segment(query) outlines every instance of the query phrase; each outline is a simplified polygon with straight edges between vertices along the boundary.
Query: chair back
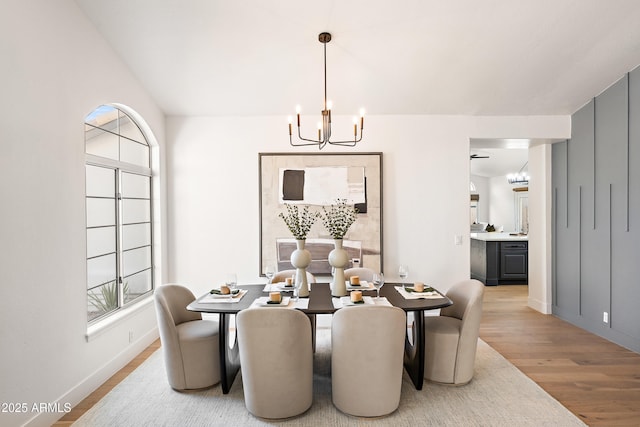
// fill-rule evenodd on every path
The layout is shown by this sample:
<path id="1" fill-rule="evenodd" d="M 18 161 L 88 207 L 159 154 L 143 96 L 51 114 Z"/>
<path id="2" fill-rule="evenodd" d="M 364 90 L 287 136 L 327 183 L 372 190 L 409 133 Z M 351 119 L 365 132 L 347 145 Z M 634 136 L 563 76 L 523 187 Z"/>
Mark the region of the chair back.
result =
<path id="1" fill-rule="evenodd" d="M 352 276 L 359 276 L 361 280 L 366 280 L 364 281 L 372 282 L 375 271 L 371 269 L 363 267 L 358 268 L 354 268 L 346 269 L 344 272 L 345 279 L 348 280 Z"/>
<path id="2" fill-rule="evenodd" d="M 402 384 L 404 348 L 406 329 L 406 315 L 402 309 L 389 306 L 364 306 L 360 307 L 346 307 L 339 310 L 333 316 L 331 333 L 332 339 L 332 397 L 334 405 L 341 411 L 350 415 L 370 417 L 386 415 L 397 409 L 399 405 Z"/>
<path id="3" fill-rule="evenodd" d="M 479 280 L 471 279 L 457 283 L 446 292 L 446 296 L 454 303 L 451 306 L 441 309 L 440 315 L 457 318 L 463 322 L 463 330 L 466 325 L 473 326 L 479 326 L 482 310 L 482 306 L 484 290 L 484 286 Z"/>
<path id="4" fill-rule="evenodd" d="M 287 277 L 294 277 L 296 273 L 296 269 L 290 269 L 288 270 L 283 270 L 275 273 L 275 274 L 271 280 L 271 284 L 272 283 L 284 282 Z M 307 271 L 306 273 L 307 277 L 307 281 L 309 284 L 316 283 L 316 279 L 315 276 Z"/>
<path id="5" fill-rule="evenodd" d="M 471 279 L 456 283 L 446 294 L 448 298 L 452 300 L 453 304 L 441 310 L 441 316 L 453 317 L 461 320 L 459 343 L 456 358 L 458 361 L 456 364 L 456 382 L 461 381 L 460 378 L 471 378 L 473 375 L 474 361 L 477 348 L 477 344 L 482 313 L 482 308 L 484 289 L 484 285 L 479 280 Z"/>
<path id="6" fill-rule="evenodd" d="M 155 299 L 158 316 L 166 317 L 167 322 L 175 326 L 189 321 L 202 319 L 201 313 L 196 312 L 192 312 L 186 309 L 187 305 L 195 300 L 194 294 L 187 288 L 183 286 L 175 284 L 165 284 L 155 289 Z"/>
<path id="7" fill-rule="evenodd" d="M 177 326 L 193 321 L 201 321 L 202 317 L 200 313 L 188 311 L 185 307 L 196 299 L 193 294 L 188 288 L 175 284 L 166 284 L 155 288 L 154 297 L 158 326 L 168 379 L 171 386 L 175 389 L 200 388 L 200 380 L 192 381 L 186 377 L 185 357 L 189 360 L 190 355 L 188 351 L 183 351 Z M 219 373 L 210 374 L 201 369 L 199 373 L 206 385 L 219 381 Z"/>
<path id="8" fill-rule="evenodd" d="M 237 331 L 245 404 L 249 412 L 259 417 L 271 419 L 288 418 L 305 412 L 312 405 L 313 389 L 313 356 L 310 319 L 298 310 L 282 308 L 255 308 L 241 311 L 237 316 Z"/>

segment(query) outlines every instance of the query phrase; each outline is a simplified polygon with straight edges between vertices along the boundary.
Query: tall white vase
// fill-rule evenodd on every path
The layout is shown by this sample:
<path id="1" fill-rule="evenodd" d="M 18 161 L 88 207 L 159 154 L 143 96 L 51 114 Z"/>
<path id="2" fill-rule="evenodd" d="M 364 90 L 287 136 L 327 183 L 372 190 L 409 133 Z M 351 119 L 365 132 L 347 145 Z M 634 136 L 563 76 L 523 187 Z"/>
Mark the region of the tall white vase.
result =
<path id="1" fill-rule="evenodd" d="M 335 248 L 329 253 L 328 259 L 329 263 L 334 269 L 332 287 L 331 286 L 333 296 L 346 296 L 347 294 L 346 283 L 344 273 L 344 269 L 348 264 L 349 260 L 347 251 L 343 247 L 343 239 L 334 239 Z"/>
<path id="2" fill-rule="evenodd" d="M 296 240 L 296 244 L 297 248 L 291 253 L 291 263 L 296 269 L 296 274 L 294 286 L 299 286 L 298 295 L 300 297 L 309 297 L 309 286 L 307 278 L 306 269 L 309 265 L 311 261 L 311 255 L 309 251 L 305 249 L 305 244 L 306 240 Z"/>

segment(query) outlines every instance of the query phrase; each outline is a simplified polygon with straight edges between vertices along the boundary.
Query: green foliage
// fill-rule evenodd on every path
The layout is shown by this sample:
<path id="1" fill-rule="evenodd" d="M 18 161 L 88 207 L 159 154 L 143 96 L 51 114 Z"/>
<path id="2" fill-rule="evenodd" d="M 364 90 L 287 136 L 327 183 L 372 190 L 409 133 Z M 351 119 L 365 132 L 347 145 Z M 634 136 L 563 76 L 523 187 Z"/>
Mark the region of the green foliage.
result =
<path id="1" fill-rule="evenodd" d="M 346 204 L 346 199 L 338 199 L 335 205 L 332 204 L 329 208 L 323 206 L 321 215 L 324 226 L 330 235 L 335 239 L 343 239 L 351 225 L 355 222 L 358 210 L 355 206 Z"/>
<path id="2" fill-rule="evenodd" d="M 319 216 L 318 212 L 309 212 L 309 206 L 305 205 L 301 213 L 297 205 L 293 205 L 285 204 L 287 210 L 287 214 L 281 213 L 278 216 L 283 219 L 289 230 L 297 240 L 304 240 L 315 221 Z"/>
<path id="3" fill-rule="evenodd" d="M 100 289 L 100 293 L 93 291 L 88 292 L 89 303 L 101 312 L 108 312 L 117 308 L 118 306 L 118 291 L 115 280 L 104 285 Z M 128 283 L 124 282 L 123 291 L 125 295 L 128 293 Z"/>

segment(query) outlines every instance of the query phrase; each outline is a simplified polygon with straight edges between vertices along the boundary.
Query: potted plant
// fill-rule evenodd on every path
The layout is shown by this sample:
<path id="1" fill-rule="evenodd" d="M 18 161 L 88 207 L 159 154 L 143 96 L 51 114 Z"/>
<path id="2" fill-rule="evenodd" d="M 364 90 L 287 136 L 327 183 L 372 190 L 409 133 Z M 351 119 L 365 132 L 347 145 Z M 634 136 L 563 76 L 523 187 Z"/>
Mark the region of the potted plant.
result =
<path id="1" fill-rule="evenodd" d="M 332 295 L 337 296 L 343 296 L 347 295 L 346 284 L 344 276 L 344 269 L 348 264 L 349 260 L 347 251 L 343 247 L 343 239 L 350 227 L 355 221 L 357 216 L 358 210 L 355 206 L 347 204 L 347 199 L 338 199 L 336 204 L 329 207 L 323 207 L 320 216 L 327 231 L 333 238 L 335 248 L 329 254 L 328 260 L 330 264 L 334 269 L 332 289 Z"/>
<path id="2" fill-rule="evenodd" d="M 305 249 L 306 238 L 311 228 L 319 216 L 319 212 L 311 212 L 306 204 L 300 212 L 298 205 L 285 204 L 287 213 L 280 213 L 278 217 L 282 218 L 289 230 L 296 239 L 296 248 L 291 255 L 291 263 L 296 269 L 296 282 L 294 286 L 298 289 L 298 297 L 308 297 L 309 293 L 309 287 L 307 279 L 306 269 L 311 261 L 311 256 L 309 251 Z"/>

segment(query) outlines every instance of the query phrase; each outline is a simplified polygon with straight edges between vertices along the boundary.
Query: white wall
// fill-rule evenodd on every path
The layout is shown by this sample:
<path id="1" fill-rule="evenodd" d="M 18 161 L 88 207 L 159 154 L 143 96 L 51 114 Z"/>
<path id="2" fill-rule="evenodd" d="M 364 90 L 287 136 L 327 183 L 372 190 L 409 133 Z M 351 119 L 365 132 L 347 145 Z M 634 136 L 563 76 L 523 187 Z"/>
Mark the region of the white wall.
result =
<path id="1" fill-rule="evenodd" d="M 432 116 L 369 116 L 366 138 L 355 151 L 383 151 L 384 271 L 393 280 L 399 263 L 409 264 L 410 279 L 426 281 L 446 290 L 455 282 L 469 277 L 468 213 L 469 209 L 469 137 L 538 137 L 557 138 L 569 134 L 569 117 L 551 118 Z M 228 270 L 237 272 L 239 281 L 247 283 L 260 281 L 258 267 L 259 259 L 258 152 L 315 152 L 314 148 L 290 148 L 284 117 L 249 117 L 199 118 L 169 117 L 167 121 L 169 200 L 170 280 L 186 284 L 201 293 L 222 282 Z M 454 245 L 454 235 L 463 235 L 463 246 Z M 335 149 L 331 152 L 351 152 L 355 149 Z"/>
<path id="2" fill-rule="evenodd" d="M 504 232 L 520 231 L 515 229 L 515 194 L 513 190 L 513 185 L 509 184 L 505 176 L 501 176 L 489 178 L 490 198 L 490 211 L 489 215 L 491 219 L 490 222 L 497 228 L 502 225 Z"/>
<path id="3" fill-rule="evenodd" d="M 34 404 L 74 404 L 106 379 L 152 338 L 156 327 L 155 316 L 152 304 L 89 342 L 85 340 L 87 304 L 86 293 L 83 117 L 101 103 L 118 102 L 129 106 L 145 117 L 164 149 L 164 117 L 127 69 L 98 35 L 71 0 L 45 1 L 4 0 L 0 16 L 0 34 L 2 102 L 0 109 L 0 240 L 0 402 L 27 403 L 27 413 L 0 413 L 0 425 L 21 425 L 33 418 L 32 425 L 49 425 L 65 413 L 32 411 Z M 133 332 L 134 342 L 129 344 L 129 331 Z"/>
<path id="4" fill-rule="evenodd" d="M 528 305 L 544 314 L 552 314 L 552 295 L 551 291 L 552 279 L 552 223 L 551 219 L 552 201 L 551 168 L 551 154 L 552 148 L 550 144 L 533 147 L 529 148 L 529 168 L 531 179 L 529 187 L 529 213 L 530 217 L 529 240 L 529 290 Z"/>
<path id="5" fill-rule="evenodd" d="M 477 204 L 477 212 L 478 222 L 489 223 L 490 221 L 490 201 L 489 178 L 475 175 L 471 175 L 470 179 L 476 187 L 476 191 L 479 196 L 479 200 Z"/>

